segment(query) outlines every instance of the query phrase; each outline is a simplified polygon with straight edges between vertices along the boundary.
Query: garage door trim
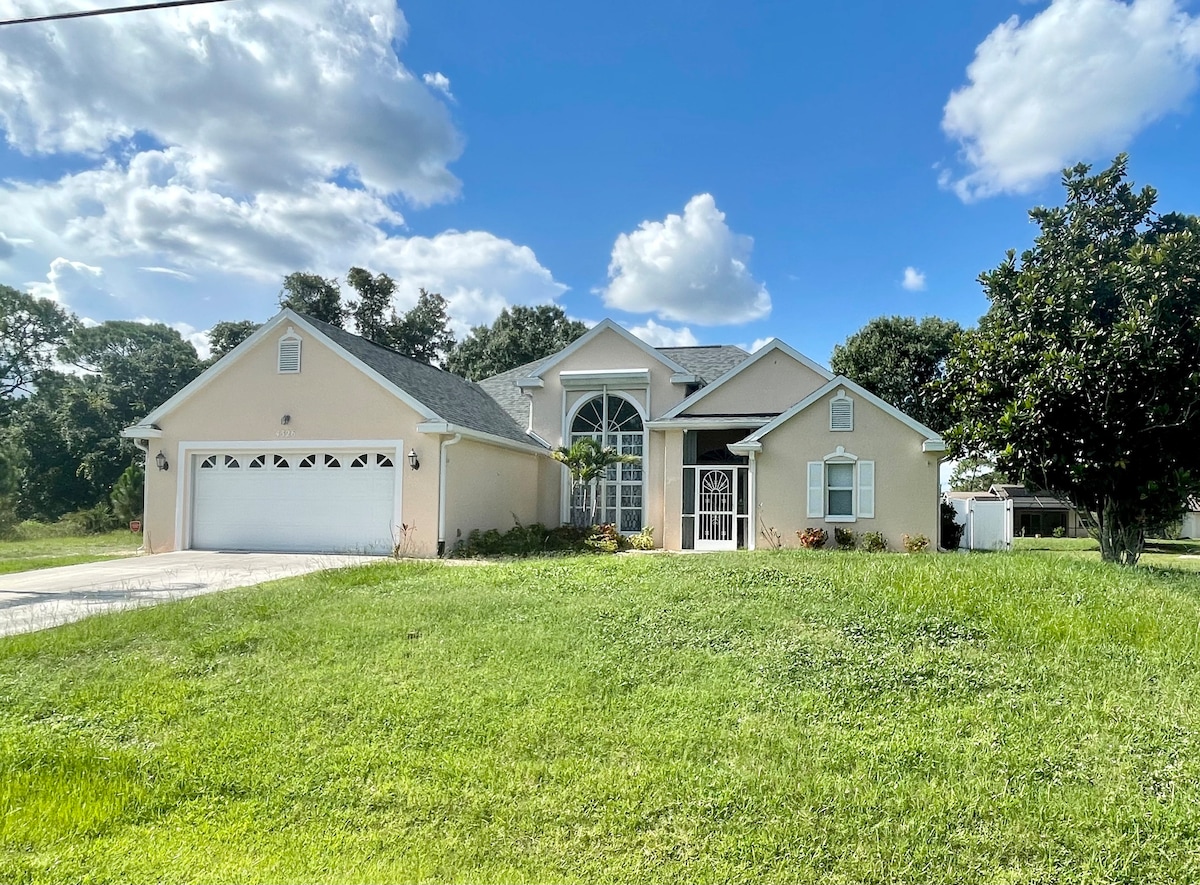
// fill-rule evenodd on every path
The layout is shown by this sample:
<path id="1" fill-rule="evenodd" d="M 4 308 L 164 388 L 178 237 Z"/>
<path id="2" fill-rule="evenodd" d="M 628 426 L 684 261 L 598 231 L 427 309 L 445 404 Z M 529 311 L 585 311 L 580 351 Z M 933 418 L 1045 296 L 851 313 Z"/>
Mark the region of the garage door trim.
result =
<path id="1" fill-rule="evenodd" d="M 179 443 L 175 463 L 171 466 L 176 472 L 175 531 L 175 550 L 191 549 L 192 529 L 192 500 L 194 493 L 194 472 L 191 468 L 193 456 L 238 451 L 292 451 L 330 449 L 341 450 L 360 449 L 392 454 L 396 470 L 393 505 L 393 526 L 402 524 L 402 466 L 405 462 L 403 441 L 398 439 L 278 439 L 264 440 L 206 441 L 183 441 Z"/>

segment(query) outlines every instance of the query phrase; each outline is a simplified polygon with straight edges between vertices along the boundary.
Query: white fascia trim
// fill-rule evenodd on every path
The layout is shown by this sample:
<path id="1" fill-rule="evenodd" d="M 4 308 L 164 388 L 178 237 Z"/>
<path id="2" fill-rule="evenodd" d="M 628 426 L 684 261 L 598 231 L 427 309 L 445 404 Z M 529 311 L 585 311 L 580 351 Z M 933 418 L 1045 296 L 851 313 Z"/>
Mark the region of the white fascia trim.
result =
<path id="1" fill-rule="evenodd" d="M 741 455 L 750 455 L 760 453 L 763 447 L 761 442 L 756 441 L 750 442 L 743 441 L 729 444 L 728 443 L 727 448 L 731 453 Z"/>
<path id="2" fill-rule="evenodd" d="M 766 435 L 840 386 L 844 386 L 865 400 L 926 438 L 925 442 L 941 441 L 940 435 L 844 376 L 836 376 L 820 388 L 783 413 L 752 435 L 750 439 L 759 440 Z"/>
<path id="3" fill-rule="evenodd" d="M 665 356 L 607 317 L 582 336 L 550 358 L 538 368 L 533 377 L 544 377 L 546 372 L 570 356 L 606 330 L 613 331 L 677 374 L 684 375 L 690 374 L 686 368 Z"/>
<path id="4" fill-rule="evenodd" d="M 677 373 L 672 375 L 670 380 L 672 384 L 689 384 L 698 383 L 702 380 L 697 374 Z"/>
<path id="5" fill-rule="evenodd" d="M 769 354 L 778 351 L 782 352 L 816 373 L 822 378 L 830 379 L 834 376 L 826 369 L 777 338 L 773 339 L 745 360 L 728 370 L 711 383 L 702 388 L 663 415 L 662 419 L 674 418 L 686 411 L 708 395 Z"/>
<path id="6" fill-rule="evenodd" d="M 156 427 L 141 425 L 135 425 L 125 428 L 120 431 L 120 436 L 126 438 L 135 439 L 152 439 L 161 438 L 163 434 L 162 430 Z"/>
<path id="7" fill-rule="evenodd" d="M 647 427 L 652 430 L 693 429 L 698 430 L 715 429 L 746 428 L 750 430 L 757 430 L 773 419 L 765 417 L 760 419 L 726 416 L 714 416 L 710 418 L 700 417 L 694 417 L 675 419 L 663 419 L 647 422 Z"/>
<path id="8" fill-rule="evenodd" d="M 948 447 L 944 440 L 940 439 L 933 439 L 924 441 L 922 448 L 924 452 L 944 452 L 948 451 Z"/>
<path id="9" fill-rule="evenodd" d="M 311 336 L 321 339 L 326 346 L 412 408 L 425 420 L 440 419 L 437 414 L 322 333 L 305 320 L 303 316 L 285 307 L 250 336 L 212 366 L 141 420 L 142 424 L 153 424 L 221 375 L 248 350 L 285 323 L 290 323 L 303 329 Z"/>
<path id="10" fill-rule="evenodd" d="M 544 379 L 540 378 L 533 378 L 527 377 L 525 378 L 519 378 L 514 382 L 517 387 L 522 389 L 529 388 L 544 388 L 545 384 Z"/>
<path id="11" fill-rule="evenodd" d="M 524 443 L 489 433 L 472 429 L 442 421 L 432 421 L 418 424 L 416 429 L 419 433 L 426 434 L 449 435 L 460 435 L 464 438 L 486 443 L 530 454 L 549 456 L 549 449 L 544 449 L 532 443 Z"/>

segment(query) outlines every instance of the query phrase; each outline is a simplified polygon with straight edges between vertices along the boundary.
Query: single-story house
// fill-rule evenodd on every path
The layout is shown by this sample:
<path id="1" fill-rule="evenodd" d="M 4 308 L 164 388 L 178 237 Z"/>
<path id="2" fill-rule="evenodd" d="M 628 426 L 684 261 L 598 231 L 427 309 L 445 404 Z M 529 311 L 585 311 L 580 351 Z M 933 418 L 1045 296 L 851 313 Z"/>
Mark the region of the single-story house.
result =
<path id="1" fill-rule="evenodd" d="M 672 550 L 753 548 L 777 537 L 794 546 L 797 530 L 810 526 L 882 533 L 894 549 L 904 533 L 938 537 L 938 466 L 946 447 L 939 435 L 849 380 L 831 373 L 776 338 L 751 355 L 734 346 L 653 348 L 608 319 L 556 354 L 475 384 L 285 308 L 221 360 L 124 433 L 147 452 L 144 543 L 151 552 L 186 549 L 402 552 L 430 557 L 450 550 L 473 529 L 507 529 L 516 521 L 557 525 L 571 521 L 574 502 L 568 473 L 549 455 L 553 448 L 589 436 L 641 459 L 613 469 L 600 487 L 600 518 L 629 534 L 651 525 L 658 545 Z"/>

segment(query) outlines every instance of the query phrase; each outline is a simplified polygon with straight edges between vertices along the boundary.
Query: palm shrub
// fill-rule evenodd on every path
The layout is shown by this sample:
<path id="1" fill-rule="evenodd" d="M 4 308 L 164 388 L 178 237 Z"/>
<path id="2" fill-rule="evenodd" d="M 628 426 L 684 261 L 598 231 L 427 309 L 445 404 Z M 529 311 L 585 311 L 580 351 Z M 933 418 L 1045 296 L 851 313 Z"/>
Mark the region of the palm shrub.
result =
<path id="1" fill-rule="evenodd" d="M 132 464 L 124 471 L 114 485 L 110 497 L 113 515 L 119 523 L 126 524 L 142 518 L 144 502 L 144 470 L 140 465 Z"/>
<path id="2" fill-rule="evenodd" d="M 553 458 L 566 466 L 571 476 L 573 493 L 582 491 L 583 506 L 573 510 L 573 522 L 580 527 L 595 525 L 598 502 L 597 488 L 611 466 L 622 464 L 637 464 L 641 460 L 637 455 L 619 453 L 614 447 L 605 447 L 589 436 L 578 440 L 569 447 L 560 446 L 550 454 Z"/>

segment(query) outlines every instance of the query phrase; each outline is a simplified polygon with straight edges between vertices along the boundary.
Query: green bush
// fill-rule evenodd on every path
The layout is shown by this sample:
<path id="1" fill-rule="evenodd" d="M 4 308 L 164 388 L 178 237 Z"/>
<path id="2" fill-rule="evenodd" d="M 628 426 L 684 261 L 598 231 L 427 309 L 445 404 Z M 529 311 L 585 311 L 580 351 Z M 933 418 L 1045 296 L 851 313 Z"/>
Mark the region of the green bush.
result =
<path id="1" fill-rule="evenodd" d="M 855 549 L 857 542 L 857 535 L 851 530 L 838 527 L 834 530 L 835 541 L 839 550 L 851 550 Z"/>
<path id="2" fill-rule="evenodd" d="M 99 534 L 114 530 L 120 526 L 120 522 L 107 504 L 101 503 L 89 508 L 81 509 L 65 515 L 60 521 L 74 534 Z"/>
<path id="3" fill-rule="evenodd" d="M 13 508 L 11 499 L 5 496 L 0 496 L 0 540 L 11 540 L 17 538 L 19 521 Z"/>
<path id="4" fill-rule="evenodd" d="M 1066 529 L 1062 526 L 1057 526 L 1053 529 L 1052 534 L 1054 538 L 1064 538 L 1066 535 Z"/>
<path id="5" fill-rule="evenodd" d="M 866 532 L 861 535 L 862 546 L 865 551 L 870 552 L 882 552 L 888 549 L 887 541 L 881 532 Z"/>
<path id="6" fill-rule="evenodd" d="M 637 534 L 629 536 L 625 539 L 627 544 L 630 549 L 639 550 L 651 550 L 655 548 L 653 533 L 653 527 L 647 525 Z"/>
<path id="7" fill-rule="evenodd" d="M 931 543 L 929 538 L 920 532 L 912 536 L 906 533 L 902 535 L 902 543 L 905 550 L 910 553 L 921 553 L 927 551 Z"/>
<path id="8" fill-rule="evenodd" d="M 113 513 L 118 523 L 125 525 L 142 518 L 144 498 L 144 469 L 140 466 L 135 464 L 130 466 L 123 472 L 114 485 L 110 497 Z"/>
<path id="9" fill-rule="evenodd" d="M 940 508 L 940 525 L 941 547 L 946 550 L 958 550 L 965 530 L 965 525 L 956 521 L 956 510 L 948 501 L 942 501 Z"/>

